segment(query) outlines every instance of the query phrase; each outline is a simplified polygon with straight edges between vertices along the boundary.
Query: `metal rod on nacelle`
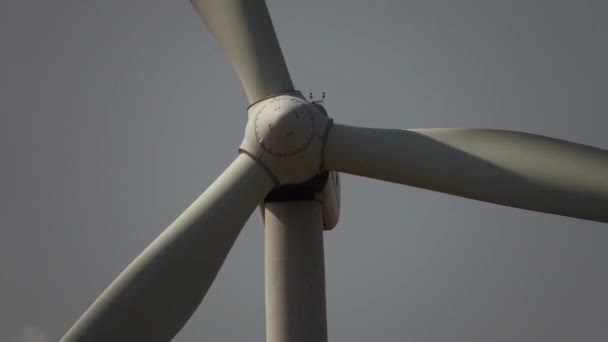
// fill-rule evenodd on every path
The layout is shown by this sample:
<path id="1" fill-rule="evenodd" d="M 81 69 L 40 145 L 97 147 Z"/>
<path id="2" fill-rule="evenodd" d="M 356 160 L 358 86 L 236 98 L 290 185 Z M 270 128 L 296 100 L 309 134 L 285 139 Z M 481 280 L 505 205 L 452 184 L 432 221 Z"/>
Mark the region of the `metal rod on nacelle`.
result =
<path id="1" fill-rule="evenodd" d="M 267 342 L 327 342 L 327 332 L 325 286 L 323 240 L 322 212 L 320 203 L 316 201 L 299 201 L 297 202 L 275 202 L 265 203 L 265 283 L 266 305 L 266 328 Z"/>

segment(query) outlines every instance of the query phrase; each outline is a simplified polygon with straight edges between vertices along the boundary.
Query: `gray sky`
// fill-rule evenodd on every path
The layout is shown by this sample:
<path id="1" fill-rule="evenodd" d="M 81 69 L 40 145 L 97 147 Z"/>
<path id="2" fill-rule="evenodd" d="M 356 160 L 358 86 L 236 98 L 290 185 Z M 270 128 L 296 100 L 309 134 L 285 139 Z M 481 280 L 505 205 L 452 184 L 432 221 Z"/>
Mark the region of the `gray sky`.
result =
<path id="1" fill-rule="evenodd" d="M 0 151 L 2 155 L 0 206 L 0 341 L 55 341 L 136 255 L 220 174 L 237 153 L 246 121 L 246 97 L 234 72 L 187 0 L 30 1 L 4 0 L 0 3 Z M 336 122 L 363 126 L 395 128 L 478 127 L 520 130 L 608 148 L 608 64 L 608 4 L 604 1 L 445 1 L 269 1 L 268 5 L 296 87 L 306 93 L 327 91 L 327 109 Z M 368 341 L 376 339 L 418 341 L 553 341 L 608 341 L 608 225 L 518 210 L 343 174 L 343 207 L 339 227 L 325 235 L 329 333 L 331 341 Z M 252 216 L 201 306 L 175 341 L 264 341 L 263 233 L 257 216 Z"/>

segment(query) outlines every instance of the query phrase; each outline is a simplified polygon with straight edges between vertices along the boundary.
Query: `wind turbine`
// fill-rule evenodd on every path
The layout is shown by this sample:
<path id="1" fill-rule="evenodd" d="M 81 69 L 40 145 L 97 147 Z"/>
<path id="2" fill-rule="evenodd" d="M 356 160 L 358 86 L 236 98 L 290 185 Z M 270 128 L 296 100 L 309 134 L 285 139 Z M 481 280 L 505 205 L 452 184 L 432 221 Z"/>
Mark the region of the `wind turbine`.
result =
<path id="1" fill-rule="evenodd" d="M 210 187 L 119 275 L 65 335 L 63 341 L 168 341 L 179 332 L 201 301 L 214 279 L 244 223 L 258 205 L 264 209 L 267 336 L 269 341 L 324 341 L 326 334 L 322 230 L 333 228 L 339 213 L 339 171 L 514 207 L 608 223 L 608 152 L 591 147 L 526 133 L 479 129 L 440 129 L 394 130 L 372 129 L 333 124 L 321 105 L 308 102 L 292 83 L 264 1 L 260 0 L 193 1 L 193 5 L 232 63 L 244 86 L 249 102 L 249 117 L 239 155 Z"/>

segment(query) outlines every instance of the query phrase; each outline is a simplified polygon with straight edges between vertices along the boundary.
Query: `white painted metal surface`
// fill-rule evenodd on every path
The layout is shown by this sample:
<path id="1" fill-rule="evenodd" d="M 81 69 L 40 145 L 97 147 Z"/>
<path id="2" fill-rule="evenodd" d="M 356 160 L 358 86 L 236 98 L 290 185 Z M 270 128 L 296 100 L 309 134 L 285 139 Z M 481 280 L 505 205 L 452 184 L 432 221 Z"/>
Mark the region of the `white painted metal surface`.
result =
<path id="1" fill-rule="evenodd" d="M 267 342 L 327 342 L 327 333 L 323 241 L 323 229 L 321 221 L 321 205 L 316 201 L 304 201 L 300 202 L 284 202 L 266 203 L 265 224 L 265 277 Z"/>

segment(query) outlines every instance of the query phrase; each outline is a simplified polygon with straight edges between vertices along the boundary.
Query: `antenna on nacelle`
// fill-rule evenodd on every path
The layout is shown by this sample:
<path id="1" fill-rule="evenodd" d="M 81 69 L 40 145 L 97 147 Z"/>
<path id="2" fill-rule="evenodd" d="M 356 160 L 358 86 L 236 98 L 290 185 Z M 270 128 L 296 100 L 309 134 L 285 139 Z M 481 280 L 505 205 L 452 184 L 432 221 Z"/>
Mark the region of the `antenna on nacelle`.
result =
<path id="1" fill-rule="evenodd" d="M 310 102 L 314 104 L 323 104 L 326 97 L 326 92 L 322 92 L 322 96 L 321 99 L 317 100 L 314 100 L 312 91 L 311 93 L 310 91 L 309 96 Z"/>

